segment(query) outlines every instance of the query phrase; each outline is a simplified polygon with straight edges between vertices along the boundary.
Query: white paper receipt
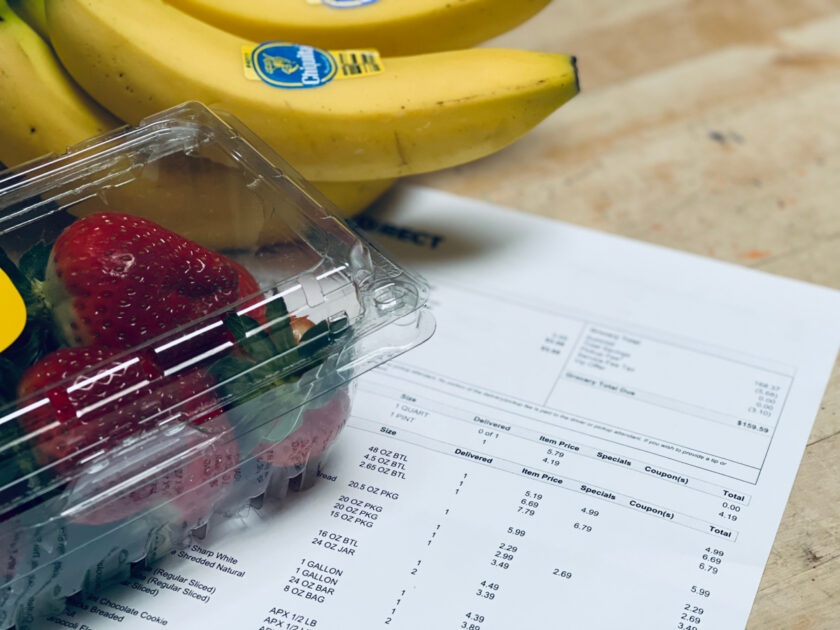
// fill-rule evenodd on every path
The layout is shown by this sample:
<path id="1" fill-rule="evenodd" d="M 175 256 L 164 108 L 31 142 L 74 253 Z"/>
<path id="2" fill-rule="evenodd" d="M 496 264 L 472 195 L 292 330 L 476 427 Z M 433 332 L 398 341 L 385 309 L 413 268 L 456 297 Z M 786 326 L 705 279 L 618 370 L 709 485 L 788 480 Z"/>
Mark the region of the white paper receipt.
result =
<path id="1" fill-rule="evenodd" d="M 359 220 L 370 235 L 429 278 L 438 330 L 429 343 L 360 378 L 353 416 L 315 486 L 280 505 L 270 504 L 212 528 L 207 537 L 108 591 L 81 599 L 41 625 L 92 630 L 157 628 L 261 630 L 436 629 L 488 630 L 551 629 L 731 630 L 743 629 L 840 342 L 840 293 L 419 188 L 405 188 L 375 215 Z"/>

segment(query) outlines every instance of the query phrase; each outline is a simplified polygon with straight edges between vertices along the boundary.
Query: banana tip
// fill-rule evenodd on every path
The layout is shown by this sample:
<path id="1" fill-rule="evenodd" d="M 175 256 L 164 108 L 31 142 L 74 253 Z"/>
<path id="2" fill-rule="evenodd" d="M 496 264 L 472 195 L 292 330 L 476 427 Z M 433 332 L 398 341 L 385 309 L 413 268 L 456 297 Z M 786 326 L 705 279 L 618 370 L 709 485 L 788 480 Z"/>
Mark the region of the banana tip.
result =
<path id="1" fill-rule="evenodd" d="M 571 57 L 571 64 L 574 72 L 575 80 L 575 87 L 577 92 L 580 93 L 580 85 L 579 72 L 577 62 L 577 57 L 573 55 Z"/>

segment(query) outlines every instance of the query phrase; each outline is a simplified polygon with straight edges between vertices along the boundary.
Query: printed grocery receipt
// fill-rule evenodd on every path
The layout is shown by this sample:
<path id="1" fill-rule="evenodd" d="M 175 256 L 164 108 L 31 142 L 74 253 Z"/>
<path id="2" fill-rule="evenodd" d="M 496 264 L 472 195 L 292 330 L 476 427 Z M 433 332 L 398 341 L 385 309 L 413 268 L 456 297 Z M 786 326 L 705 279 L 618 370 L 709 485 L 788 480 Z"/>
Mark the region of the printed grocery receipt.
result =
<path id="1" fill-rule="evenodd" d="M 353 416 L 315 486 L 288 499 L 213 525 L 205 538 L 108 591 L 75 602 L 66 613 L 43 622 L 43 628 L 234 628 L 238 630 L 310 630 L 459 628 L 469 630 L 534 628 L 720 630 L 743 629 L 840 342 L 840 293 L 419 188 L 402 188 L 376 213 L 360 221 L 370 235 L 429 278 L 438 330 L 430 342 L 360 378 Z"/>

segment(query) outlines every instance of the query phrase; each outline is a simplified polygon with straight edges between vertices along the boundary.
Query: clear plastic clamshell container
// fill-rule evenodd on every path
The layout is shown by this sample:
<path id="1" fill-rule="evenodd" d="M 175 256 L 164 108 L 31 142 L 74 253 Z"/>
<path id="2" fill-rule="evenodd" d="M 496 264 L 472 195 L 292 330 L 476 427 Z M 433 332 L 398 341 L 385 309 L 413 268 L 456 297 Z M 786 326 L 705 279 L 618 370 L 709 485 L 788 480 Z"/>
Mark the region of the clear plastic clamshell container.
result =
<path id="1" fill-rule="evenodd" d="M 395 264 L 329 210 L 330 203 L 233 117 L 188 103 L 76 146 L 62 156 L 48 156 L 0 174 L 0 581 L 0 629 L 27 627 L 38 616 L 63 609 L 66 597 L 92 592 L 108 581 L 126 578 L 136 563 L 150 563 L 205 532 L 215 521 L 260 506 L 266 495 L 279 496 L 310 483 L 349 415 L 355 376 L 421 343 L 431 335 L 435 324 L 424 306 L 428 290 L 422 279 Z"/>

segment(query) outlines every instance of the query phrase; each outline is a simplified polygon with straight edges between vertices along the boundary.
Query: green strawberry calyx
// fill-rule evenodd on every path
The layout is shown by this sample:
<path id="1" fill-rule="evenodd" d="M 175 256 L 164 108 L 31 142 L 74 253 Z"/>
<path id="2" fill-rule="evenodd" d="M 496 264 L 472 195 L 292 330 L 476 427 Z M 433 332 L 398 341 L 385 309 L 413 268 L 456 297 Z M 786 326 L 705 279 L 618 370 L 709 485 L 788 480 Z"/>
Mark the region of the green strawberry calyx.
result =
<path id="1" fill-rule="evenodd" d="M 251 455 L 260 443 L 278 443 L 296 430 L 300 424 L 302 406 L 311 396 L 312 383 L 302 377 L 305 373 L 324 362 L 325 352 L 335 337 L 326 321 L 312 326 L 296 341 L 292 326 L 292 320 L 282 299 L 277 297 L 266 306 L 266 325 L 246 316 L 230 314 L 225 318 L 225 325 L 237 343 L 238 352 L 222 358 L 208 369 L 219 384 L 222 397 L 228 404 L 227 416 L 235 428 L 243 457 Z"/>

